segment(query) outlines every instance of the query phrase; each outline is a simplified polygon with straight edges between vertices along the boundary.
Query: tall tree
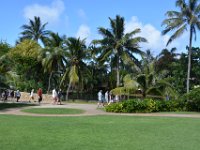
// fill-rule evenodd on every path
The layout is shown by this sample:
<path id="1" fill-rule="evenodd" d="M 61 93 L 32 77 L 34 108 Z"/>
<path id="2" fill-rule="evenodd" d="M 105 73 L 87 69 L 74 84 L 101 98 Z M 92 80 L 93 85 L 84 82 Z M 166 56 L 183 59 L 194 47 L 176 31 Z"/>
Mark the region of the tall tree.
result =
<path id="1" fill-rule="evenodd" d="M 11 49 L 11 46 L 7 43 L 3 41 L 0 41 L 0 88 L 4 86 L 7 86 L 5 78 L 6 78 L 6 76 L 7 72 L 11 69 L 10 64 L 10 60 L 8 59 L 8 55 L 7 55 Z"/>
<path id="2" fill-rule="evenodd" d="M 76 38 L 70 37 L 65 41 L 66 47 L 66 58 L 69 65 L 69 67 L 67 67 L 62 80 L 61 85 L 69 76 L 69 82 L 67 90 L 67 94 L 66 99 L 68 99 L 68 96 L 70 88 L 80 81 L 82 83 L 83 83 L 83 79 L 84 71 L 86 71 L 87 70 L 86 65 L 84 61 L 85 58 L 86 60 L 87 54 L 85 42 L 85 40 L 81 40 L 80 38 Z"/>
<path id="3" fill-rule="evenodd" d="M 125 23 L 124 18 L 117 15 L 115 19 L 113 19 L 109 18 L 111 27 L 112 28 L 108 29 L 102 27 L 98 28 L 99 33 L 103 36 L 103 39 L 94 41 L 95 42 L 101 44 L 101 47 L 102 51 L 99 58 L 100 61 L 110 61 L 110 64 L 113 64 L 115 69 L 116 69 L 116 82 L 117 80 L 116 86 L 119 87 L 120 83 L 120 64 L 124 63 L 125 64 L 135 64 L 133 63 L 138 61 L 134 55 L 135 54 L 142 54 L 142 52 L 140 49 L 139 44 L 140 42 L 144 42 L 148 41 L 145 38 L 141 37 L 132 37 L 134 36 L 139 33 L 140 33 L 140 29 L 136 29 L 131 32 L 127 33 L 125 33 Z"/>
<path id="4" fill-rule="evenodd" d="M 185 31 L 189 28 L 189 41 L 188 58 L 188 62 L 187 81 L 187 93 L 189 92 L 190 84 L 190 77 L 191 63 L 192 43 L 193 38 L 196 39 L 196 33 L 198 28 L 199 31 L 200 27 L 200 16 L 199 18 L 200 12 L 200 4 L 198 0 L 188 0 L 188 2 L 185 2 L 185 0 L 176 0 L 176 6 L 181 10 L 179 11 L 169 11 L 166 13 L 167 17 L 168 18 L 164 20 L 162 24 L 166 26 L 162 33 L 162 34 L 166 35 L 165 34 L 171 31 L 175 31 L 169 39 L 167 43 L 167 45 L 177 38 L 181 36 L 184 32 Z"/>
<path id="5" fill-rule="evenodd" d="M 34 20 L 29 19 L 29 24 L 26 24 L 21 27 L 23 31 L 20 34 L 23 36 L 19 39 L 21 40 L 26 39 L 31 39 L 36 41 L 37 43 L 40 39 L 43 43 L 44 42 L 46 38 L 49 33 L 49 31 L 47 30 L 45 30 L 45 28 L 47 24 L 48 23 L 42 24 L 42 23 L 40 19 L 40 17 L 36 17 L 35 15 Z"/>
<path id="6" fill-rule="evenodd" d="M 164 48 L 158 56 L 157 55 L 157 60 L 155 66 L 156 64 L 156 70 L 157 72 L 161 72 L 161 71 L 165 70 L 169 73 L 165 74 L 168 76 L 172 76 L 172 73 L 174 69 L 175 69 L 174 64 L 177 60 L 176 56 L 177 57 L 179 54 L 175 53 L 176 49 L 177 48 L 172 48 L 171 50 L 165 49 Z"/>
<path id="7" fill-rule="evenodd" d="M 40 55 L 38 56 L 41 61 L 42 59 L 42 64 L 44 68 L 44 71 L 49 73 L 50 74 L 49 77 L 48 89 L 47 91 L 48 93 L 51 87 L 51 81 L 53 74 L 53 73 L 57 73 L 61 74 L 61 71 L 65 68 L 66 62 L 66 58 L 65 60 L 66 53 L 63 48 L 63 41 L 64 39 L 57 34 L 55 33 L 50 33 L 50 35 L 46 43 L 46 47 L 42 50 Z"/>

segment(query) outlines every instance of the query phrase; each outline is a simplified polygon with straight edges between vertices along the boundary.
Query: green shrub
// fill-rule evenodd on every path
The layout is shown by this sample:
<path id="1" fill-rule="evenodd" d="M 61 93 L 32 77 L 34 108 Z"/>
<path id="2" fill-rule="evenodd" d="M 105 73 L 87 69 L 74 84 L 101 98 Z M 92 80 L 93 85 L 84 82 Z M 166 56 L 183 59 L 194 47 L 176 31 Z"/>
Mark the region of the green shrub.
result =
<path id="1" fill-rule="evenodd" d="M 122 101 L 124 102 L 114 103 L 112 104 L 107 106 L 106 109 L 107 112 L 111 112 L 126 113 L 134 113 L 141 112 L 145 113 L 154 112 L 162 112 L 179 111 L 184 110 L 185 106 L 185 103 L 182 101 L 172 100 L 168 101 L 148 99 L 141 100 L 139 99 L 131 99 L 133 100 Z"/>
<path id="2" fill-rule="evenodd" d="M 192 90 L 188 93 L 190 94 L 185 94 L 182 98 L 182 99 L 186 104 L 186 109 L 189 111 L 200 111 L 200 88 L 197 88 Z"/>
<path id="3" fill-rule="evenodd" d="M 142 112 L 153 112 L 155 110 L 156 102 L 154 100 L 150 99 L 141 100 L 139 99 L 135 99 L 133 100 L 129 100 L 117 103 L 113 103 L 113 104 L 107 106 L 106 109 L 107 112 L 116 112 L 120 113 L 121 112 L 125 113 Z"/>
<path id="4" fill-rule="evenodd" d="M 156 111 L 160 112 L 164 112 L 177 111 L 181 110 L 181 109 L 179 105 L 179 101 L 171 100 L 167 101 L 157 101 L 156 103 L 157 107 L 156 105 Z"/>

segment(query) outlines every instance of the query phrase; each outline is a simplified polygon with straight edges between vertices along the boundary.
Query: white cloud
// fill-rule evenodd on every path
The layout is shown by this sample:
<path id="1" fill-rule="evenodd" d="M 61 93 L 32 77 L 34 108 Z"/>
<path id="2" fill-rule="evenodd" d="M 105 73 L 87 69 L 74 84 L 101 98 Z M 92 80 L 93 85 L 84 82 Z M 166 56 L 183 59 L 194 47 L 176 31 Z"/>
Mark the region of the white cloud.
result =
<path id="1" fill-rule="evenodd" d="M 148 41 L 148 43 L 145 43 L 141 44 L 142 50 L 144 50 L 151 49 L 156 56 L 162 49 L 166 47 L 166 44 L 170 36 L 169 35 L 165 35 L 163 36 L 160 31 L 153 26 L 154 25 L 148 24 L 144 24 L 139 21 L 137 17 L 133 16 L 130 21 L 126 22 L 125 29 L 125 33 L 130 32 L 137 28 L 139 28 L 141 29 L 141 33 L 135 36 L 140 36 L 145 37 Z M 185 50 L 185 47 L 187 44 L 184 45 L 185 41 L 187 41 L 188 37 L 188 35 L 186 32 L 184 35 L 176 40 L 175 40 L 166 48 L 170 48 L 169 49 L 176 46 L 177 50 L 181 51 Z"/>
<path id="2" fill-rule="evenodd" d="M 36 16 L 39 16 L 41 19 L 43 23 L 47 22 L 51 24 L 57 23 L 59 20 L 60 15 L 62 14 L 65 8 L 64 3 L 62 0 L 55 0 L 50 4 L 52 5 L 43 5 L 35 4 L 28 6 L 27 5 L 24 9 L 24 17 L 28 19 L 33 19 L 35 15 Z"/>
<path id="3" fill-rule="evenodd" d="M 79 28 L 76 35 L 77 38 L 80 37 L 80 39 L 84 39 L 87 38 L 86 41 L 87 44 L 91 41 L 90 36 L 91 36 L 91 32 L 89 26 L 85 25 L 82 24 Z"/>

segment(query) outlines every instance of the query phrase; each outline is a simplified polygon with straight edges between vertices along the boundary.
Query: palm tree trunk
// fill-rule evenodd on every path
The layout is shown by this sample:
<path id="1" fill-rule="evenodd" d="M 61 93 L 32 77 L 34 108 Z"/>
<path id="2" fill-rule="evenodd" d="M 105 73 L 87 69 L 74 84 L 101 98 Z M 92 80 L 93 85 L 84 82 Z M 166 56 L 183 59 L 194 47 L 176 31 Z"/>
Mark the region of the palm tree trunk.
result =
<path id="1" fill-rule="evenodd" d="M 48 94 L 50 90 L 51 80 L 53 72 L 51 72 L 49 77 L 48 88 L 47 92 Z"/>
<path id="2" fill-rule="evenodd" d="M 188 64 L 187 79 L 187 93 L 189 93 L 190 81 L 190 75 L 191 65 L 191 61 L 192 47 L 192 35 L 193 37 L 192 27 L 190 27 L 190 38 L 189 43 L 188 58 Z"/>
<path id="3" fill-rule="evenodd" d="M 119 70 L 120 72 L 119 67 L 119 56 L 117 59 L 117 63 L 116 74 L 117 84 L 116 82 L 116 87 L 119 87 L 120 83 L 120 75 Z"/>
<path id="4" fill-rule="evenodd" d="M 66 96 L 66 100 L 68 100 L 69 96 L 69 91 L 71 87 L 71 81 L 68 86 Z"/>

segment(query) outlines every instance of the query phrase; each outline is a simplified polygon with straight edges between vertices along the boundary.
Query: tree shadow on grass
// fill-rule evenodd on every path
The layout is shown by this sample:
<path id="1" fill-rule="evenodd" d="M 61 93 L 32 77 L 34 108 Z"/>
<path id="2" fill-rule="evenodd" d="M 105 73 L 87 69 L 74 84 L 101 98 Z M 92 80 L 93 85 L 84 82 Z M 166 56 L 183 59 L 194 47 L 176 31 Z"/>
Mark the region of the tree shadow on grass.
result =
<path id="1" fill-rule="evenodd" d="M 1 111 L 11 108 L 18 108 L 30 106 L 36 106 L 36 104 L 32 104 L 22 103 L 0 103 L 0 111 Z"/>

